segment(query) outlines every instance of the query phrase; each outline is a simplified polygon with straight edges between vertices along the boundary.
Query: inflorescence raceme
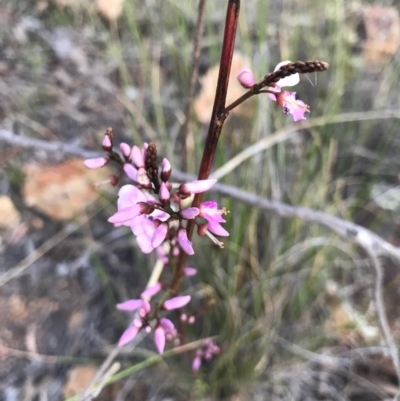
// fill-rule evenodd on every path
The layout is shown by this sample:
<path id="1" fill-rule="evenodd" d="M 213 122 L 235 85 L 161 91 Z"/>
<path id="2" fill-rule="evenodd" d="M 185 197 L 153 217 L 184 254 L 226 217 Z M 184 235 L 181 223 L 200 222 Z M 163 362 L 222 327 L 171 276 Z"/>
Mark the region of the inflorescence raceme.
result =
<path id="1" fill-rule="evenodd" d="M 266 74 L 259 82 L 256 82 L 253 72 L 247 68 L 243 69 L 238 73 L 237 78 L 240 84 L 244 87 L 251 90 L 251 94 L 268 93 L 270 99 L 277 102 L 280 107 L 282 107 L 284 114 L 291 114 L 295 122 L 301 120 L 305 119 L 304 112 L 309 112 L 311 108 L 302 101 L 296 98 L 296 92 L 289 92 L 282 89 L 284 87 L 294 86 L 298 84 L 300 80 L 300 74 L 325 71 L 329 68 L 329 64 L 322 61 L 296 61 L 298 62 L 283 61 L 277 65 L 273 73 Z"/>
<path id="2" fill-rule="evenodd" d="M 172 170 L 170 161 L 164 157 L 159 167 L 157 160 L 157 149 L 154 143 L 145 144 L 140 148 L 136 146 L 131 147 L 125 143 L 119 144 L 120 152 L 114 151 L 113 133 L 110 127 L 106 132 L 102 144 L 106 156 L 85 160 L 86 167 L 93 169 L 103 167 L 112 160 L 118 163 L 126 175 L 132 182 L 121 187 L 118 193 L 117 211 L 107 220 L 117 226 L 128 226 L 136 238 L 137 243 L 142 252 L 147 254 L 155 250 L 159 261 L 165 265 L 173 266 L 172 260 L 179 255 L 180 249 L 188 255 L 193 255 L 195 251 L 186 231 L 186 223 L 190 220 L 194 221 L 197 227 L 197 233 L 201 236 L 207 235 L 218 246 L 223 247 L 223 243 L 215 237 L 230 235 L 221 224 L 226 222 L 222 216 L 227 213 L 225 208 L 219 209 L 216 201 L 204 201 L 196 207 L 191 207 L 190 202 L 194 194 L 203 193 L 209 190 L 217 180 L 213 179 L 191 181 L 181 184 L 174 184 L 169 181 Z M 159 293 L 164 288 L 160 282 L 144 290 L 139 299 L 132 299 L 116 305 L 118 309 L 126 311 L 136 311 L 135 316 L 127 329 L 122 335 L 119 341 L 120 346 L 127 344 L 142 330 L 149 332 L 154 330 L 154 341 L 159 352 L 163 352 L 167 339 L 177 344 L 179 340 L 174 324 L 168 318 L 159 316 L 163 311 L 182 308 L 190 302 L 191 297 L 187 294 L 168 299 L 168 292 L 161 296 L 161 300 L 151 305 L 151 298 Z M 187 276 L 193 276 L 198 271 L 191 267 L 186 267 L 183 272 Z M 115 186 L 120 178 L 111 176 L 109 181 Z M 182 319 L 190 324 L 194 323 L 194 315 L 189 319 Z"/>
<path id="3" fill-rule="evenodd" d="M 164 158 L 159 166 L 156 145 L 146 143 L 141 147 L 120 143 L 118 152 L 114 150 L 113 132 L 110 127 L 105 134 L 102 144 L 106 156 L 85 160 L 85 166 L 91 169 L 101 168 L 112 160 L 119 164 L 121 169 L 132 182 L 121 187 L 118 193 L 117 211 L 107 220 L 116 226 L 126 226 L 131 229 L 142 252 L 146 254 L 156 251 L 159 263 L 170 268 L 173 277 L 169 285 L 160 281 L 147 287 L 137 299 L 131 299 L 116 305 L 119 310 L 135 313 L 131 323 L 121 336 L 118 345 L 123 346 L 132 341 L 140 331 L 154 332 L 154 340 L 157 350 L 162 353 L 168 340 L 177 346 L 180 342 L 180 336 L 173 322 L 163 314 L 171 310 L 177 310 L 180 324 L 193 324 L 197 318 L 207 307 L 194 313 L 183 312 L 181 308 L 186 307 L 192 299 L 190 295 L 177 295 L 173 280 L 184 275 L 188 277 L 196 274 L 197 270 L 192 267 L 177 266 L 178 255 L 194 255 L 194 248 L 185 229 L 189 221 L 193 222 L 200 236 L 206 235 L 216 244 L 222 248 L 224 244 L 215 236 L 228 236 L 229 234 L 221 224 L 226 222 L 223 217 L 227 212 L 225 208 L 218 208 L 217 201 L 204 201 L 194 207 L 190 205 L 194 195 L 206 192 L 216 183 L 215 179 L 196 180 L 180 184 L 175 184 L 169 181 L 172 170 L 170 161 Z M 310 111 L 310 107 L 296 97 L 296 92 L 288 92 L 282 88 L 299 84 L 301 74 L 327 70 L 329 66 L 326 62 L 318 61 L 295 62 L 283 61 L 277 65 L 273 73 L 266 74 L 260 81 L 256 82 L 253 72 L 247 68 L 240 71 L 237 78 L 241 85 L 250 90 L 225 109 L 225 114 L 255 94 L 265 93 L 282 108 L 284 113 L 292 115 L 294 122 L 305 119 L 304 114 Z M 192 363 L 192 371 L 197 372 L 204 361 L 208 361 L 220 352 L 219 347 L 208 338 L 197 351 Z M 112 175 L 109 180 L 112 185 L 117 185 L 119 177 Z M 158 296 L 158 301 L 151 300 Z"/>

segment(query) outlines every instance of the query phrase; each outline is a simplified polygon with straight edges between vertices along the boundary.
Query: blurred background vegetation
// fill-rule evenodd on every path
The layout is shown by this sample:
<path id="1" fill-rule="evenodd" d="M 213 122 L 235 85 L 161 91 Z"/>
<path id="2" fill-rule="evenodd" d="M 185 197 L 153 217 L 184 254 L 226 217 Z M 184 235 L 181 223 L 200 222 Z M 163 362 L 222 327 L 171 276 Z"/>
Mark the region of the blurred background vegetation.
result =
<path id="1" fill-rule="evenodd" d="M 223 352 L 194 376 L 191 371 L 191 352 L 158 361 L 151 340 L 146 338 L 134 349 L 126 348 L 119 357 L 123 369 L 139 363 L 136 373 L 104 390 L 101 400 L 176 400 L 201 399 L 262 400 L 392 400 L 398 385 L 391 359 L 387 356 L 375 311 L 373 289 L 375 274 L 364 252 L 320 226 L 255 210 L 225 197 L 218 201 L 230 210 L 226 225 L 230 235 L 221 251 L 203 239 L 195 238 L 197 253 L 189 262 L 200 271 L 185 289 L 194 297 L 193 308 L 212 302 L 212 306 L 188 331 L 188 341 L 214 335 Z M 400 238 L 400 187 L 399 81 L 400 5 L 398 1 L 247 0 L 242 3 L 233 70 L 250 66 L 258 78 L 273 70 L 280 60 L 326 60 L 330 65 L 329 72 L 304 77 L 295 89 L 302 100 L 311 106 L 307 127 L 293 132 L 290 138 L 256 154 L 219 180 L 269 199 L 320 210 L 364 226 L 398 246 Z M 115 302 L 137 297 L 146 282 L 155 260 L 141 255 L 128 230 L 112 228 L 105 220 L 115 209 L 116 188 L 94 185 L 107 179 L 109 172 L 85 172 L 80 162 L 63 154 L 29 151 L 0 142 L 1 168 L 1 265 L 0 314 L 1 400 L 63 400 L 84 389 L 119 337 L 128 320 L 114 309 Z M 161 157 L 167 156 L 178 170 L 182 164 L 182 135 L 198 3 L 178 0 L 15 0 L 0 0 L 0 126 L 16 135 L 66 143 L 98 151 L 106 128 L 112 126 L 118 143 L 156 142 Z M 226 0 L 207 1 L 193 122 L 189 139 L 188 172 L 195 174 L 199 165 L 212 102 L 213 84 L 221 49 Z M 232 113 L 223 130 L 214 167 L 219 168 L 245 148 L 294 124 L 265 94 Z M 400 339 L 398 265 L 384 259 L 386 308 L 394 337 Z M 236 83 L 232 82 L 230 101 L 242 93 Z M 25 260 L 23 271 L 15 270 Z"/>

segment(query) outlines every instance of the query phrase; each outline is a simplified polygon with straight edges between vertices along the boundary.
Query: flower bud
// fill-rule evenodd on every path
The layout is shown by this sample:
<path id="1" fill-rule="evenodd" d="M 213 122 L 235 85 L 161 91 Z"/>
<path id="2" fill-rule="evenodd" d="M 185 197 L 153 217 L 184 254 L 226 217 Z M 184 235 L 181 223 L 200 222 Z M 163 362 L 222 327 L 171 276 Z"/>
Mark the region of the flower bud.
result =
<path id="1" fill-rule="evenodd" d="M 131 150 L 129 145 L 125 143 L 120 143 L 120 149 L 122 153 L 126 160 L 128 160 L 129 159 Z"/>
<path id="2" fill-rule="evenodd" d="M 160 354 L 162 354 L 164 351 L 166 339 L 165 334 L 165 332 L 162 326 L 161 325 L 157 325 L 154 332 L 154 341 L 157 349 Z"/>
<path id="3" fill-rule="evenodd" d="M 163 182 L 167 182 L 170 177 L 172 170 L 171 165 L 168 159 L 164 158 L 162 161 L 162 168 L 161 175 L 161 179 Z"/>
<path id="4" fill-rule="evenodd" d="M 112 136 L 108 133 L 108 129 L 107 132 L 104 137 L 102 142 L 102 146 L 103 150 L 107 151 L 111 151 L 113 146 L 112 140 Z"/>
<path id="5" fill-rule="evenodd" d="M 238 73 L 237 78 L 237 79 L 241 85 L 245 88 L 251 88 L 255 83 L 255 79 L 253 73 L 250 69 L 246 68 L 244 68 Z"/>
<path id="6" fill-rule="evenodd" d="M 144 161 L 142 150 L 137 146 L 133 146 L 130 155 L 130 157 L 134 165 L 138 168 L 144 167 L 145 164 Z"/>
<path id="7" fill-rule="evenodd" d="M 123 168 L 124 171 L 129 178 L 136 182 L 137 182 L 137 178 L 138 172 L 137 170 L 132 164 L 128 163 L 124 163 Z"/>
<path id="8" fill-rule="evenodd" d="M 181 296 L 175 297 L 165 301 L 162 306 L 164 310 L 169 310 L 178 309 L 186 305 L 190 302 L 191 298 L 190 294 L 185 296 Z"/>
<path id="9" fill-rule="evenodd" d="M 159 193 L 158 193 L 160 201 L 163 203 L 167 203 L 170 199 L 170 192 L 165 182 L 162 182 L 160 186 Z"/>
<path id="10" fill-rule="evenodd" d="M 112 186 L 116 186 L 118 184 L 119 180 L 119 179 L 116 175 L 112 174 L 112 176 L 111 174 L 109 178 L 110 182 L 110 183 Z"/>

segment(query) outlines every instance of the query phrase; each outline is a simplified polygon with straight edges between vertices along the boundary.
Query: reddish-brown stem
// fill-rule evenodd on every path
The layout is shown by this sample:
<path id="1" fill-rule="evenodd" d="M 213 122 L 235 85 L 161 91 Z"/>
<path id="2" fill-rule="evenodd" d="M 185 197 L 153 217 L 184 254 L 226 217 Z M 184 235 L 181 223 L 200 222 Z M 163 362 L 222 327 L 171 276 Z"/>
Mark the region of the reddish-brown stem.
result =
<path id="1" fill-rule="evenodd" d="M 207 179 L 211 171 L 212 164 L 215 156 L 217 144 L 222 128 L 224 122 L 228 114 L 225 111 L 225 106 L 232 60 L 240 7 L 240 0 L 229 0 L 228 3 L 226 16 L 224 36 L 221 55 L 219 73 L 212 115 L 206 140 L 201 163 L 198 175 L 198 179 Z M 177 263 L 177 270 L 170 289 L 172 294 L 176 293 L 180 285 L 184 272 L 187 255 L 181 250 Z M 190 220 L 187 226 L 187 232 L 189 239 L 193 236 L 194 222 Z M 193 201 L 192 205 L 195 206 L 199 205 L 202 199 L 202 194 L 196 194 Z"/>

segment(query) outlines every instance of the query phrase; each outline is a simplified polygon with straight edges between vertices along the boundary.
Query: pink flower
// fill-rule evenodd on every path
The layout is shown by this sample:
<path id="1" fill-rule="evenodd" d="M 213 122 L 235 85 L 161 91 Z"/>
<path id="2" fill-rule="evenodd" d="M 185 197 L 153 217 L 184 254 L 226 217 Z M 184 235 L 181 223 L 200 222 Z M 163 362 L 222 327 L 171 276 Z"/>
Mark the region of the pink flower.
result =
<path id="1" fill-rule="evenodd" d="M 182 228 L 179 228 L 177 238 L 178 236 L 178 242 L 180 246 L 186 254 L 191 255 L 195 254 L 194 253 L 194 252 L 191 241 L 188 239 L 186 229 Z"/>
<path id="2" fill-rule="evenodd" d="M 129 328 L 125 330 L 120 339 L 118 343 L 118 346 L 121 347 L 127 344 L 134 339 L 140 330 L 140 328 L 134 326 L 130 326 Z"/>
<path id="3" fill-rule="evenodd" d="M 162 284 L 159 282 L 154 285 L 147 287 L 141 294 L 141 298 L 148 299 L 146 298 L 150 298 L 157 294 L 161 289 L 162 288 Z"/>
<path id="4" fill-rule="evenodd" d="M 202 364 L 203 359 L 208 360 L 206 361 L 211 360 L 213 356 L 218 354 L 220 351 L 220 349 L 212 340 L 208 339 L 204 341 L 202 347 L 197 350 L 195 358 L 193 359 L 192 366 L 192 370 L 196 373 L 200 368 Z"/>
<path id="5" fill-rule="evenodd" d="M 124 311 L 134 311 L 138 310 L 139 318 L 145 318 L 149 315 L 151 310 L 151 306 L 148 300 L 155 295 L 160 291 L 162 287 L 161 282 L 154 285 L 147 287 L 141 294 L 141 299 L 131 299 L 121 303 L 117 304 L 117 309 Z M 142 320 L 135 318 L 132 323 L 130 327 L 123 333 L 118 343 L 118 346 L 122 346 L 125 345 L 134 339 L 134 338 L 142 328 L 143 326 Z M 149 326 L 144 327 L 146 330 L 151 329 Z"/>
<path id="6" fill-rule="evenodd" d="M 87 168 L 91 169 L 95 169 L 100 168 L 104 166 L 108 163 L 108 159 L 104 157 L 98 157 L 100 158 L 96 158 L 88 159 L 84 160 L 84 163 Z"/>
<path id="7" fill-rule="evenodd" d="M 274 95 L 277 102 L 283 109 L 284 114 L 291 114 L 295 122 L 301 120 L 305 120 L 304 113 L 310 111 L 309 106 L 302 101 L 296 99 L 296 92 L 282 91 Z"/>
<path id="8" fill-rule="evenodd" d="M 229 233 L 219 224 L 227 222 L 222 217 L 222 215 L 227 213 L 226 209 L 218 209 L 217 202 L 211 201 L 206 201 L 199 205 L 200 212 L 198 216 L 205 218 L 208 222 L 207 229 L 213 233 L 220 236 L 229 236 Z"/>
<path id="9" fill-rule="evenodd" d="M 205 192 L 211 188 L 217 181 L 216 179 L 207 179 L 205 180 L 198 180 L 189 182 L 182 184 L 179 188 L 179 192 L 185 195 L 189 195 L 194 194 Z"/>
<path id="10" fill-rule="evenodd" d="M 146 170 L 144 167 L 140 167 L 138 170 L 137 175 L 137 182 L 142 186 L 145 188 L 150 188 L 151 186 L 151 182 L 148 175 Z"/>
<path id="11" fill-rule="evenodd" d="M 191 298 L 191 296 L 187 295 L 185 296 L 180 296 L 164 301 L 163 305 L 163 309 L 168 310 L 178 309 L 186 305 L 190 302 Z"/>
<path id="12" fill-rule="evenodd" d="M 310 107 L 300 100 L 296 100 L 296 92 L 290 92 L 280 89 L 283 87 L 294 86 L 298 84 L 300 80 L 299 74 L 297 73 L 279 80 L 274 87 L 268 89 L 272 92 L 268 95 L 271 100 L 275 101 L 282 107 L 284 114 L 291 114 L 295 122 L 305 119 L 304 113 L 310 111 Z M 281 67 L 291 62 L 289 61 L 283 61 L 277 65 L 274 71 L 276 71 Z"/>
<path id="13" fill-rule="evenodd" d="M 253 72 L 249 69 L 248 68 L 244 68 L 238 73 L 237 78 L 237 79 L 241 85 L 245 88 L 250 88 L 255 85 L 255 80 Z"/>

